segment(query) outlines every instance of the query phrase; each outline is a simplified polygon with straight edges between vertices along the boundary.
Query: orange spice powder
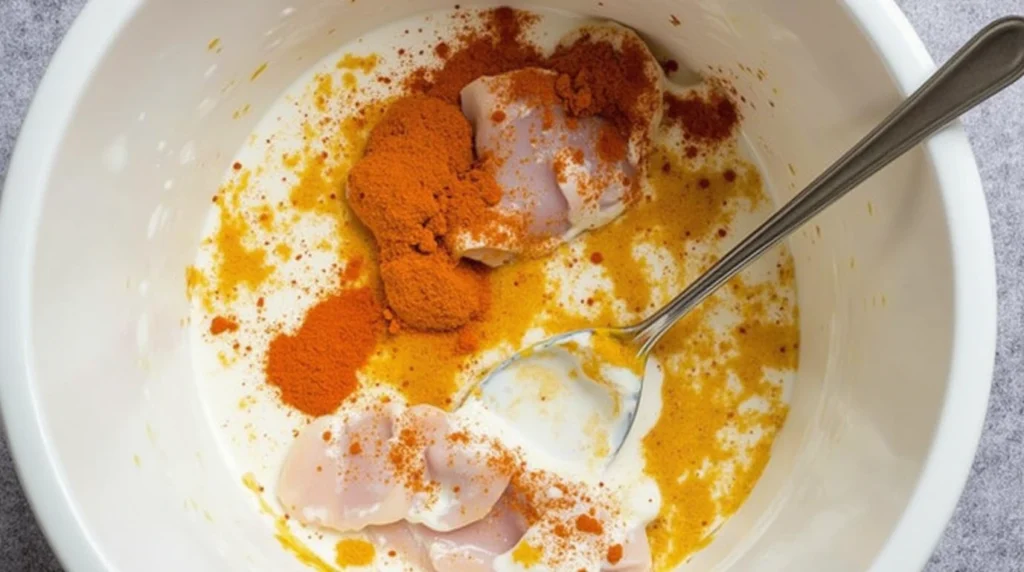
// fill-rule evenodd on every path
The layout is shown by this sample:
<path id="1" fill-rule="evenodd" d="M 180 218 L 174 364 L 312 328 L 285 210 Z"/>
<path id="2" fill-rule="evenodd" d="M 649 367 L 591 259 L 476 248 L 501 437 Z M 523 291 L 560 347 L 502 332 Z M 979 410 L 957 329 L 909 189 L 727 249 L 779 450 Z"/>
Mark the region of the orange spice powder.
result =
<path id="1" fill-rule="evenodd" d="M 349 175 L 347 197 L 355 213 L 374 235 L 380 255 L 380 273 L 389 307 L 402 322 L 416 329 L 430 331 L 445 331 L 459 328 L 483 313 L 487 306 L 486 273 L 474 264 L 456 259 L 449 252 L 446 241 L 450 233 L 493 217 L 488 209 L 500 200 L 501 192 L 492 176 L 474 164 L 471 126 L 456 105 L 423 96 L 410 96 L 394 102 L 370 135 L 364 157 L 354 165 Z"/>
<path id="2" fill-rule="evenodd" d="M 282 401 L 307 414 L 317 416 L 332 413 L 358 386 L 356 371 L 367 362 L 384 328 L 380 305 L 371 289 L 359 288 L 340 292 L 325 299 L 310 309 L 298 331 L 293 334 L 281 333 L 271 341 L 267 357 L 266 368 L 267 381 L 280 390 Z"/>
<path id="3" fill-rule="evenodd" d="M 525 40 L 523 36 L 526 29 L 538 19 L 536 15 L 506 7 L 501 7 L 484 13 L 484 30 L 480 32 L 467 32 L 460 38 L 462 46 L 449 53 L 442 68 L 438 70 L 420 68 L 411 73 L 404 83 L 411 92 L 424 94 L 457 104 L 460 92 L 464 86 L 482 76 L 499 74 L 509 71 L 538 65 L 544 60 L 539 49 Z"/>
<path id="4" fill-rule="evenodd" d="M 604 529 L 600 521 L 589 515 L 583 514 L 578 516 L 575 523 L 577 530 L 585 533 L 594 534 L 602 534 Z"/>
<path id="5" fill-rule="evenodd" d="M 238 330 L 239 325 L 235 320 L 221 316 L 216 316 L 212 319 L 209 331 L 213 335 L 219 335 L 225 332 L 233 332 Z"/>
<path id="6" fill-rule="evenodd" d="M 624 547 L 620 544 L 616 544 L 609 547 L 606 558 L 610 564 L 616 564 L 622 559 L 623 555 Z"/>
<path id="7" fill-rule="evenodd" d="M 645 63 L 648 59 L 642 47 L 632 42 L 625 42 L 619 48 L 606 41 L 599 41 L 585 34 L 571 45 L 561 47 L 546 61 L 546 66 L 561 73 L 555 87 L 572 115 L 582 117 L 598 115 L 611 122 L 624 137 L 635 127 L 647 121 L 642 108 L 636 104 L 644 94 L 650 93 L 651 80 L 646 74 Z"/>

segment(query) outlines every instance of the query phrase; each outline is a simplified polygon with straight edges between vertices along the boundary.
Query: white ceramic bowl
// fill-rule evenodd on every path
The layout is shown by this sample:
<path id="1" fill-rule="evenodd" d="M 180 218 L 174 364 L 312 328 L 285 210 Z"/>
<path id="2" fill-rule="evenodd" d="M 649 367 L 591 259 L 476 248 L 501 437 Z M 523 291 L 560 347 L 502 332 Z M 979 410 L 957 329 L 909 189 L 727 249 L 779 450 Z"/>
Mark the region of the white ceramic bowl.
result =
<path id="1" fill-rule="evenodd" d="M 187 337 L 179 322 L 187 313 L 182 269 L 193 260 L 209 198 L 228 162 L 262 113 L 305 68 L 344 42 L 399 17 L 449 4 L 432 0 L 327 1 L 323 0 L 93 0 L 79 17 L 51 64 L 22 130 L 3 194 L 0 233 L 2 406 L 9 439 L 33 507 L 63 563 L 73 571 L 287 570 L 301 566 L 281 551 L 231 466 L 221 460 L 192 375 Z M 972 154 L 961 128 L 953 126 L 886 170 L 816 221 L 823 234 L 806 232 L 790 241 L 797 263 L 803 342 L 790 419 L 777 440 L 770 465 L 747 503 L 688 568 L 725 570 L 911 570 L 924 565 L 962 489 L 983 424 L 996 337 L 994 266 L 986 207 Z M 617 19 L 635 28 L 694 67 L 748 65 L 764 71 L 767 81 L 740 73 L 736 85 L 756 106 L 744 125 L 776 200 L 786 199 L 878 120 L 934 68 L 920 41 L 891 0 L 607 0 L 549 0 L 548 5 Z M 213 66 L 205 44 L 216 36 L 226 47 Z M 263 60 L 271 64 L 259 82 L 247 82 L 250 72 Z M 235 121 L 230 114 L 244 100 L 254 112 Z M 232 78 L 246 84 L 224 95 L 221 87 Z M 209 520 L 188 507 L 207 509 Z"/>

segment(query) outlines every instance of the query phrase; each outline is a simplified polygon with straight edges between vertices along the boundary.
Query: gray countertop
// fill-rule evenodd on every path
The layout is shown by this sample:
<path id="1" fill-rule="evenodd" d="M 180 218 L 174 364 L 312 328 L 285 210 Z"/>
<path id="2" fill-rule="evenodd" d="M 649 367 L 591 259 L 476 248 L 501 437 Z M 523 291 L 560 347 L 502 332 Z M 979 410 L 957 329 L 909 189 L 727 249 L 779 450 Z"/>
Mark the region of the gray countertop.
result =
<path id="1" fill-rule="evenodd" d="M 999 331 L 994 382 L 984 433 L 963 497 L 926 570 L 933 571 L 1024 571 L 1024 244 L 1021 240 L 1024 228 L 1024 82 L 1020 83 L 963 119 L 977 157 L 992 218 L 999 287 Z M 0 0 L 0 179 L 5 174 L 13 143 L 32 95 L 54 50 L 85 0 Z M 897 0 L 921 35 L 932 56 L 941 62 L 986 22 L 1011 12 L 1024 13 L 1024 0 Z M 5 440 L 0 439 L 0 570 L 58 571 L 62 569 L 42 536 L 17 481 Z"/>

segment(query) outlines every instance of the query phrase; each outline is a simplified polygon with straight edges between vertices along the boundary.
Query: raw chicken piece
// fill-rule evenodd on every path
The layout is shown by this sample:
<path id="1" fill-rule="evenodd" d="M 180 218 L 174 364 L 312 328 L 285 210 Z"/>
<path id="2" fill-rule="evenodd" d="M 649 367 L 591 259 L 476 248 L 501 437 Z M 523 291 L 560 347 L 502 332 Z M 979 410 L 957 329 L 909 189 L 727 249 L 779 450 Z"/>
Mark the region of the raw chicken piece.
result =
<path id="1" fill-rule="evenodd" d="M 285 508 L 300 521 L 345 532 L 405 520 L 426 525 L 435 530 L 450 531 L 474 522 L 489 513 L 508 485 L 509 477 L 487 462 L 494 451 L 452 437 L 446 414 L 438 409 L 423 404 L 403 410 L 390 405 L 374 404 L 367 408 L 346 408 L 336 417 L 317 420 L 302 431 L 289 451 L 279 480 L 278 495 Z"/>
<path id="2" fill-rule="evenodd" d="M 493 266 L 504 264 L 525 250 L 547 251 L 585 231 L 608 224 L 624 211 L 626 199 L 636 184 L 654 132 L 661 119 L 663 90 L 661 69 L 657 61 L 634 32 L 615 23 L 581 27 L 561 40 L 560 45 L 569 45 L 584 37 L 597 41 L 606 41 L 620 50 L 627 44 L 641 48 L 646 56 L 644 72 L 651 80 L 651 90 L 637 98 L 637 115 L 649 119 L 635 126 L 625 142 L 625 153 L 621 160 L 608 161 L 598 155 L 599 142 L 611 132 L 620 137 L 608 121 L 596 116 L 568 118 L 560 100 L 539 101 L 537 92 L 522 93 L 512 86 L 548 82 L 553 86 L 559 75 L 553 71 L 531 68 L 512 71 L 502 75 L 481 77 L 467 85 L 461 92 L 462 111 L 473 125 L 477 155 L 491 158 L 497 167 L 496 178 L 504 192 L 501 202 L 495 208 L 502 213 L 527 220 L 526 235 L 506 223 L 498 223 L 488 232 L 459 232 L 450 246 L 455 254 Z"/>
<path id="3" fill-rule="evenodd" d="M 421 431 L 426 447 L 417 460 L 422 460 L 422 467 L 429 479 L 436 484 L 436 490 L 431 495 L 417 495 L 406 520 L 413 523 L 423 523 L 436 531 L 451 531 L 480 520 L 490 513 L 507 488 L 510 476 L 499 472 L 486 464 L 498 454 L 488 443 L 472 443 L 453 430 L 444 411 L 427 405 L 419 405 L 409 408 L 398 420 L 399 436 L 406 427 L 411 431 Z"/>
<path id="4" fill-rule="evenodd" d="M 555 103 L 539 107 L 526 100 L 509 100 L 507 95 L 518 76 L 531 75 L 544 77 L 553 83 L 558 74 L 549 70 L 523 69 L 496 76 L 482 77 L 467 85 L 461 93 L 463 112 L 474 126 L 477 152 L 490 158 L 497 165 L 496 180 L 504 191 L 501 202 L 496 208 L 502 213 L 522 217 L 527 221 L 527 240 L 535 243 L 550 242 L 553 246 L 586 230 L 607 224 L 624 210 L 624 199 L 636 174 L 636 167 L 624 159 L 611 165 L 597 157 L 597 145 L 603 128 L 611 129 L 610 124 L 598 117 L 576 119 L 574 128 L 570 128 L 562 105 Z M 481 237 L 465 233 L 458 236 L 453 248 L 454 254 L 495 266 L 508 262 L 524 245 L 518 243 L 520 232 L 511 229 L 505 232 L 489 232 Z"/>
<path id="5" fill-rule="evenodd" d="M 286 458 L 278 486 L 278 496 L 288 513 L 299 521 L 347 532 L 362 530 L 384 551 L 394 551 L 410 564 L 427 572 L 458 571 L 476 572 L 521 570 L 512 555 L 520 542 L 540 545 L 549 539 L 551 523 L 567 522 L 586 508 L 576 504 L 543 514 L 531 529 L 516 509 L 525 498 L 509 486 L 511 471 L 498 468 L 518 465 L 505 448 L 489 438 L 464 432 L 464 420 L 433 407 L 424 405 L 408 407 L 375 401 L 361 406 L 346 406 L 334 417 L 318 419 L 301 431 Z M 650 552 L 642 526 L 625 537 L 621 559 L 613 565 L 606 560 L 608 539 L 598 535 L 562 539 L 563 551 L 588 570 L 615 572 L 644 572 L 650 569 Z M 539 561 L 530 571 L 561 570 L 560 562 Z M 554 484 L 545 498 L 564 498 Z M 600 507 L 596 515 L 606 523 L 614 520 Z"/>
<path id="6" fill-rule="evenodd" d="M 422 528 L 428 530 L 420 525 L 414 525 L 402 521 L 386 525 L 371 527 L 364 531 L 380 552 L 389 553 L 393 551 L 416 570 L 421 570 L 425 572 L 433 572 L 434 568 L 430 560 L 428 544 L 421 541 L 421 537 L 416 529 Z"/>
<path id="7" fill-rule="evenodd" d="M 468 572 L 491 572 L 494 568 L 494 559 L 514 546 L 526 528 L 522 519 L 504 503 L 498 503 L 490 513 L 480 520 L 457 530 L 448 532 L 437 532 L 427 527 L 403 522 L 381 527 L 373 527 L 367 530 L 367 534 L 381 549 L 393 549 L 409 563 L 426 572 L 457 570 Z"/>
<path id="8" fill-rule="evenodd" d="M 317 420 L 303 430 L 292 445 L 283 466 L 278 486 L 279 499 L 290 514 L 302 522 L 331 528 L 344 532 L 361 530 L 366 526 L 391 523 L 404 518 L 411 508 L 412 493 L 399 483 L 389 466 L 387 448 L 393 436 L 394 409 L 382 405 L 369 410 L 345 410 L 336 418 L 325 417 Z"/>

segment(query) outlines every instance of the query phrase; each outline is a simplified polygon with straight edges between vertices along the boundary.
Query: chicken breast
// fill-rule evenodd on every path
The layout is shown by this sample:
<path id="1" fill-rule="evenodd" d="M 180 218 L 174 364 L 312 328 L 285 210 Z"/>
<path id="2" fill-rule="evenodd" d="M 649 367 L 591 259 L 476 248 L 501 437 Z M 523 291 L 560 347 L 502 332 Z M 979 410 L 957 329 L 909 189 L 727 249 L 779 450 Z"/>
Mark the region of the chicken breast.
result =
<path id="1" fill-rule="evenodd" d="M 366 410 L 344 410 L 335 417 L 321 418 L 306 427 L 293 443 L 286 457 L 278 484 L 278 498 L 289 514 L 304 523 L 327 527 L 344 532 L 358 531 L 368 526 L 391 523 L 405 518 L 411 507 L 413 494 L 395 476 L 389 465 L 388 451 L 394 435 L 394 409 L 383 405 Z"/>
<path id="2" fill-rule="evenodd" d="M 522 567 L 515 554 L 519 544 L 542 545 L 551 535 L 551 527 L 589 511 L 608 523 L 615 519 L 583 495 L 578 503 L 566 504 L 556 481 L 539 486 L 535 480 L 531 494 L 544 496 L 552 506 L 525 500 L 531 496 L 509 484 L 511 475 L 520 464 L 505 447 L 488 436 L 467 432 L 464 418 L 427 405 L 407 407 L 389 402 L 371 401 L 343 408 L 335 416 L 322 418 L 303 428 L 287 455 L 278 485 L 278 498 L 289 514 L 300 522 L 346 532 L 363 531 L 384 553 L 393 551 L 414 567 L 427 571 L 465 571 L 518 570 Z M 650 554 L 643 527 L 630 533 L 610 562 L 608 543 L 622 534 L 561 539 L 561 559 L 539 559 L 531 570 L 558 570 L 569 558 L 577 569 L 637 572 L 650 569 Z M 530 527 L 518 510 L 525 506 L 536 513 Z"/>
<path id="3" fill-rule="evenodd" d="M 417 405 L 408 409 L 397 421 L 399 440 L 405 441 L 404 435 L 421 434 L 423 449 L 414 449 L 417 458 L 406 460 L 406 466 L 416 472 L 422 471 L 428 492 L 416 495 L 405 519 L 411 523 L 421 523 L 436 531 L 451 531 L 476 522 L 488 515 L 502 496 L 509 483 L 510 475 L 503 473 L 491 462 L 501 453 L 488 443 L 472 440 L 452 427 L 447 413 L 429 405 Z"/>
<path id="4" fill-rule="evenodd" d="M 498 222 L 486 232 L 457 232 L 449 245 L 454 254 L 496 267 L 525 252 L 544 253 L 585 231 L 608 224 L 624 211 L 628 198 L 636 188 L 653 133 L 661 119 L 662 73 L 659 64 L 633 31 L 613 23 L 583 27 L 563 38 L 559 45 L 569 46 L 580 40 L 606 42 L 621 51 L 627 45 L 644 53 L 643 74 L 649 78 L 650 89 L 639 96 L 635 103 L 637 116 L 642 118 L 625 137 L 609 121 L 597 115 L 569 117 L 555 85 L 567 79 L 562 73 L 538 68 L 520 69 L 500 75 L 480 77 L 461 91 L 462 110 L 473 126 L 477 155 L 489 159 L 504 194 L 496 209 L 518 223 Z"/>
<path id="5" fill-rule="evenodd" d="M 278 485 L 278 497 L 285 508 L 301 522 L 346 532 L 403 521 L 423 525 L 435 531 L 451 531 L 480 520 L 491 511 L 507 487 L 510 478 L 489 461 L 496 452 L 480 444 L 461 439 L 453 432 L 444 411 L 424 405 L 404 409 L 386 404 L 375 404 L 362 408 L 344 408 L 336 417 L 317 420 L 300 433 L 287 455 Z"/>

